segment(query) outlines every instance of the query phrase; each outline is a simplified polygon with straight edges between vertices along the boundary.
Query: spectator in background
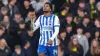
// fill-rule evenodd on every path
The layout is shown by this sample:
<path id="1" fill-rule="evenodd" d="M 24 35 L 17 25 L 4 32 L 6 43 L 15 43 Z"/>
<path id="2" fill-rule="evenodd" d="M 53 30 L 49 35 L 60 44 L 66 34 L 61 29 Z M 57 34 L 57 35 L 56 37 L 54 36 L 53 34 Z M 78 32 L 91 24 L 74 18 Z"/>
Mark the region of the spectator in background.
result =
<path id="1" fill-rule="evenodd" d="M 54 13 L 56 13 L 60 11 L 60 7 L 65 3 L 66 3 L 66 0 L 59 0 L 59 3 L 58 0 L 52 0 L 52 2 L 50 3 L 54 4 L 54 10 L 55 8 Z"/>
<path id="2" fill-rule="evenodd" d="M 24 19 L 21 18 L 21 16 L 19 12 L 15 12 L 17 13 L 14 15 L 14 18 L 11 22 L 11 35 L 16 37 L 16 36 L 17 31 L 16 33 L 17 29 L 19 29 L 19 22 Z"/>
<path id="3" fill-rule="evenodd" d="M 5 33 L 9 35 L 10 37 L 10 30 L 11 24 L 10 19 L 8 15 L 5 15 L 2 22 L 0 22 L 4 25 L 5 31 Z"/>
<path id="4" fill-rule="evenodd" d="M 69 42 L 71 38 L 72 35 L 74 34 L 73 29 L 71 25 L 67 25 L 66 28 L 66 37 L 68 38 L 66 38 L 68 41 Z"/>
<path id="5" fill-rule="evenodd" d="M 0 38 L 0 56 L 11 56 L 11 50 L 7 44 L 6 40 L 2 38 L 1 40 Z"/>
<path id="6" fill-rule="evenodd" d="M 62 45 L 67 46 L 68 44 L 67 35 L 66 34 L 66 30 L 62 30 L 64 29 L 60 30 L 59 36 L 60 42 Z"/>
<path id="7" fill-rule="evenodd" d="M 12 44 L 13 42 L 12 46 L 13 44 L 13 49 L 15 45 L 20 45 L 19 41 L 20 43 L 19 38 L 18 32 L 19 28 L 19 24 L 21 20 L 23 20 L 21 17 L 20 13 L 18 12 L 16 12 L 15 17 L 12 21 L 9 22 L 11 22 L 10 33 L 11 36 L 13 41 Z"/>
<path id="8" fill-rule="evenodd" d="M 84 32 L 85 33 L 88 29 L 89 31 L 93 29 L 90 29 L 94 26 L 93 25 L 90 20 L 89 16 L 84 16 L 82 22 L 81 22 L 78 24 L 77 25 L 78 27 L 82 27 Z"/>
<path id="9" fill-rule="evenodd" d="M 32 52 L 32 48 L 31 50 L 30 45 L 31 45 L 29 41 L 26 40 L 24 43 L 24 45 L 23 49 L 22 49 L 25 55 L 26 56 L 34 56 Z"/>
<path id="10" fill-rule="evenodd" d="M 32 20 L 30 19 L 36 19 L 37 18 L 36 13 L 34 10 L 30 10 L 32 11 L 29 11 L 26 18 L 25 19 L 26 24 L 28 22 Z"/>
<path id="11" fill-rule="evenodd" d="M 97 40 L 93 39 L 91 45 L 90 51 L 90 55 L 88 56 L 100 56 L 100 49 L 99 42 Z"/>
<path id="12" fill-rule="evenodd" d="M 65 17 L 65 22 L 62 24 L 65 29 L 67 25 L 71 25 L 72 26 L 72 30 L 74 30 L 76 27 L 76 25 L 73 21 L 73 15 L 71 14 L 67 14 L 66 19 Z"/>
<path id="13" fill-rule="evenodd" d="M 100 31 L 96 31 L 95 34 L 94 39 L 98 40 L 99 44 L 100 42 Z"/>
<path id="14" fill-rule="evenodd" d="M 5 15 L 2 22 L 5 26 L 6 29 L 9 29 L 10 25 L 10 21 L 9 16 Z"/>
<path id="15" fill-rule="evenodd" d="M 83 52 L 83 47 L 79 44 L 78 39 L 76 37 L 72 37 L 72 38 L 68 45 L 68 50 L 67 51 L 68 55 L 65 56 L 83 56 L 84 50 Z"/>
<path id="16" fill-rule="evenodd" d="M 34 10 L 31 5 L 29 0 L 24 0 L 23 5 L 24 5 L 21 9 L 20 11 L 22 15 L 23 18 L 25 19 L 26 18 L 28 13 L 30 10 Z"/>
<path id="17" fill-rule="evenodd" d="M 64 47 L 59 38 L 58 41 L 58 56 L 63 56 L 64 54 Z"/>
<path id="18" fill-rule="evenodd" d="M 98 19 L 95 19 L 94 23 L 95 27 L 93 28 L 94 32 L 96 31 L 100 31 L 100 18 L 96 18 Z"/>
<path id="19" fill-rule="evenodd" d="M 0 11 L 2 6 L 3 8 L 4 4 L 2 1 L 3 1 L 3 0 L 0 0 Z"/>
<path id="20" fill-rule="evenodd" d="M 77 16 L 73 19 L 74 22 L 78 24 L 78 23 L 82 22 L 83 18 L 85 15 L 85 11 L 83 9 L 79 8 L 78 8 L 77 12 Z"/>
<path id="21" fill-rule="evenodd" d="M 85 35 L 88 40 L 89 48 L 91 45 L 91 44 L 93 37 L 90 32 L 91 31 L 87 31 L 86 30 Z"/>
<path id="22" fill-rule="evenodd" d="M 55 14 L 59 15 L 58 16 L 60 21 L 60 24 L 64 24 L 63 23 L 66 16 L 69 12 L 70 7 L 69 4 L 65 4 L 67 3 L 63 4 L 61 8 L 60 7 L 61 11 Z M 63 25 L 61 25 L 61 26 L 62 26 Z"/>
<path id="23" fill-rule="evenodd" d="M 94 12 L 95 14 L 96 8 L 96 0 L 89 0 L 89 3 L 87 4 L 87 8 L 89 12 L 90 18 L 93 19 L 94 19 L 93 16 Z"/>
<path id="24" fill-rule="evenodd" d="M 69 0 L 70 10 L 69 8 L 70 13 L 72 13 L 74 18 L 75 15 L 76 17 L 77 12 L 76 14 L 78 5 L 79 4 L 75 1 L 77 0 Z"/>
<path id="25" fill-rule="evenodd" d="M 78 8 L 80 8 L 84 10 L 85 12 L 85 14 L 89 14 L 89 12 L 85 2 L 82 0 L 80 0 L 79 5 L 78 3 Z"/>
<path id="26" fill-rule="evenodd" d="M 18 44 L 22 46 L 23 44 L 23 40 L 21 40 L 21 35 L 28 30 L 26 30 L 26 25 L 24 20 L 21 20 L 19 23 L 19 29 L 17 29 L 17 33 L 18 37 L 17 36 L 16 42 L 20 43 Z"/>
<path id="27" fill-rule="evenodd" d="M 59 17 L 59 19 L 64 19 L 69 12 L 70 6 L 71 5 L 65 3 L 61 6 L 60 11 L 61 12 L 56 13 Z"/>
<path id="28" fill-rule="evenodd" d="M 96 5 L 96 10 L 94 14 L 93 13 L 93 18 L 95 21 L 95 19 L 100 17 L 100 3 L 99 1 Z"/>
<path id="29" fill-rule="evenodd" d="M 8 11 L 7 7 L 1 7 L 0 16 L 0 23 L 2 21 L 4 16 L 7 15 L 8 15 Z"/>
<path id="30" fill-rule="evenodd" d="M 14 56 L 25 56 L 25 55 L 20 46 L 21 45 L 16 45 L 15 48 L 15 52 L 11 55 Z"/>
<path id="31" fill-rule="evenodd" d="M 39 41 L 38 37 L 37 37 L 33 35 L 33 32 L 30 27 L 27 31 L 22 34 L 21 35 L 21 39 L 24 43 L 25 40 L 28 40 L 29 41 L 31 45 L 30 48 L 32 48 L 32 51 L 33 55 L 37 56 L 37 52 L 38 42 Z"/>
<path id="32" fill-rule="evenodd" d="M 6 6 L 8 4 L 8 0 L 1 0 L 4 5 Z"/>
<path id="33" fill-rule="evenodd" d="M 17 7 L 18 6 L 14 4 L 16 4 L 16 0 L 8 0 L 8 5 L 7 6 L 8 10 L 8 14 L 9 14 L 11 20 L 13 20 L 14 16 L 16 12 L 19 12 L 19 8 Z"/>
<path id="34" fill-rule="evenodd" d="M 29 3 L 33 5 L 31 6 L 35 9 L 36 13 L 39 13 L 39 9 L 40 11 L 46 2 L 51 2 L 48 0 L 39 0 L 39 2 L 38 2 L 35 0 L 31 0 L 31 3 Z"/>
<path id="35" fill-rule="evenodd" d="M 4 32 L 5 32 L 3 28 L 1 26 L 0 28 L 0 38 L 6 38 L 4 36 Z"/>
<path id="36" fill-rule="evenodd" d="M 85 35 L 83 35 L 83 29 L 80 27 L 78 27 L 77 30 L 77 34 L 74 36 L 77 37 L 79 43 L 83 48 L 84 51 L 83 56 L 85 56 L 87 53 L 89 49 L 88 39 L 87 39 Z"/>

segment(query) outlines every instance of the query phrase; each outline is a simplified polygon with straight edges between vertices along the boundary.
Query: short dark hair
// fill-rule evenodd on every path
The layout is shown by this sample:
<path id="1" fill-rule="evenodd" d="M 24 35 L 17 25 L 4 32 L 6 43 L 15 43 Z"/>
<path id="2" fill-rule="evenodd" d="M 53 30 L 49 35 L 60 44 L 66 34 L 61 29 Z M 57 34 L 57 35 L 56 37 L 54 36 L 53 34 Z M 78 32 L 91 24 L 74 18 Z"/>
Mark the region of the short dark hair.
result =
<path id="1" fill-rule="evenodd" d="M 80 26 L 78 26 L 77 29 L 82 29 L 82 30 L 84 29 Z"/>
<path id="2" fill-rule="evenodd" d="M 20 12 L 16 12 L 15 15 L 21 15 Z"/>
<path id="3" fill-rule="evenodd" d="M 29 41 L 27 40 L 25 40 L 23 44 L 24 47 Z"/>
<path id="4" fill-rule="evenodd" d="M 50 7 L 52 11 L 53 9 L 53 7 L 51 3 L 47 2 L 44 4 L 48 4 Z"/>
<path id="5" fill-rule="evenodd" d="M 30 0 L 23 0 L 26 1 L 30 2 Z"/>
<path id="6" fill-rule="evenodd" d="M 9 3 L 14 0 L 8 0 L 8 4 Z"/>
<path id="7" fill-rule="evenodd" d="M 70 7 L 71 6 L 67 3 L 65 3 L 61 6 L 60 10 L 63 11 L 66 7 Z"/>
<path id="8" fill-rule="evenodd" d="M 100 21 L 100 18 L 99 18 L 94 19 Z"/>
<path id="9" fill-rule="evenodd" d="M 90 21 L 90 16 L 86 15 L 85 14 L 83 21 L 85 19 L 89 19 Z"/>
<path id="10" fill-rule="evenodd" d="M 78 7 L 78 10 L 81 11 L 85 12 L 83 8 Z"/>
<path id="11" fill-rule="evenodd" d="M 22 20 L 18 23 L 21 24 L 25 24 L 25 22 L 26 21 Z"/>
<path id="12" fill-rule="evenodd" d="M 67 27 L 65 28 L 69 27 L 71 27 L 73 26 L 69 24 L 65 26 Z"/>
<path id="13" fill-rule="evenodd" d="M 67 17 L 73 17 L 72 13 L 70 13 L 65 16 Z"/>
<path id="14" fill-rule="evenodd" d="M 20 48 L 22 47 L 19 45 L 15 45 L 15 49 Z"/>

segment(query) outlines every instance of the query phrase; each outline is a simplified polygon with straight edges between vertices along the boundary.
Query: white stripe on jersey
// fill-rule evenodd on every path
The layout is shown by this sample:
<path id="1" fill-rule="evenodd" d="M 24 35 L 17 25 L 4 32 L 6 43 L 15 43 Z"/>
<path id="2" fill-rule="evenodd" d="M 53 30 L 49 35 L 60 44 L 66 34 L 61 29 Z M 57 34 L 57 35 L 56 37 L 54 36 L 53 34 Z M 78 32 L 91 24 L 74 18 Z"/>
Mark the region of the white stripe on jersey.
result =
<path id="1" fill-rule="evenodd" d="M 40 25 L 40 34 L 39 45 L 49 46 L 47 43 L 49 39 L 50 41 L 50 39 L 54 33 L 54 31 L 55 27 L 54 29 L 55 24 L 56 20 L 55 22 L 57 16 L 52 15 L 48 17 L 47 17 L 43 15 L 42 15 L 37 19 L 39 19 Z M 54 40 L 51 46 L 57 46 L 58 45 L 57 42 L 57 35 L 54 39 Z M 59 28 L 59 26 L 61 25 L 57 24 Z M 58 18 L 57 17 L 57 19 L 58 19 Z M 54 22 L 53 23 L 53 21 L 54 21 Z M 36 23 L 35 22 L 35 24 L 36 24 Z M 56 25 L 56 27 L 57 27 L 57 26 Z M 59 30 L 58 29 L 58 31 L 59 31 Z"/>

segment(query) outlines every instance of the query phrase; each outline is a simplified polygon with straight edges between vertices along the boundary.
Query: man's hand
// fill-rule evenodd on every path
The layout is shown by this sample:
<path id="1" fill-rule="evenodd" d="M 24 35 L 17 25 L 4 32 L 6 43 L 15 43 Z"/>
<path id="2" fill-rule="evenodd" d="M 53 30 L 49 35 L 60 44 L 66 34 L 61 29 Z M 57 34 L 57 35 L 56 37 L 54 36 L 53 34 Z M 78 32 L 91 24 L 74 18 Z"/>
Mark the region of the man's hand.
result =
<path id="1" fill-rule="evenodd" d="M 52 40 L 48 40 L 48 45 L 52 45 L 53 40 L 52 42 Z"/>

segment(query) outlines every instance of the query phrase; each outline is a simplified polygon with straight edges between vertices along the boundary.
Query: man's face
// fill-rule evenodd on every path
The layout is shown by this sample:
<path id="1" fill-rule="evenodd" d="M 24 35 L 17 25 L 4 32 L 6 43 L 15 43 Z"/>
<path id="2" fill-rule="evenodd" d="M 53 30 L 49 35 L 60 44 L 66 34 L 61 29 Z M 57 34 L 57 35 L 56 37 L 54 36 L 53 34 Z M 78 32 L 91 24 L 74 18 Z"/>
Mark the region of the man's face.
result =
<path id="1" fill-rule="evenodd" d="M 91 3 L 95 3 L 96 0 L 90 0 Z"/>
<path id="2" fill-rule="evenodd" d="M 21 15 L 16 14 L 15 17 L 16 19 L 20 19 L 21 17 Z"/>
<path id="3" fill-rule="evenodd" d="M 69 16 L 67 17 L 66 18 L 67 23 L 68 22 L 72 22 L 72 18 L 73 17 Z"/>
<path id="4" fill-rule="evenodd" d="M 13 0 L 9 3 L 13 6 L 14 6 L 16 2 L 16 0 Z"/>
<path id="5" fill-rule="evenodd" d="M 3 22 L 4 21 L 5 22 L 9 22 L 9 17 L 8 16 L 4 16 Z"/>
<path id="6" fill-rule="evenodd" d="M 17 54 L 21 54 L 21 49 L 20 48 L 16 48 L 15 51 Z"/>
<path id="7" fill-rule="evenodd" d="M 100 4 L 97 8 L 98 11 L 100 11 Z"/>
<path id="8" fill-rule="evenodd" d="M 84 21 L 84 23 L 88 24 L 90 21 L 88 18 L 85 18 Z"/>
<path id="9" fill-rule="evenodd" d="M 3 35 L 4 31 L 5 30 L 0 29 L 0 35 Z"/>
<path id="10" fill-rule="evenodd" d="M 47 4 L 45 4 L 43 8 L 43 11 L 46 12 L 50 12 L 51 10 L 50 6 Z"/>
<path id="11" fill-rule="evenodd" d="M 4 16 L 5 15 L 7 14 L 7 10 L 1 10 L 1 12 Z"/>
<path id="12" fill-rule="evenodd" d="M 25 7 L 30 6 L 30 5 L 29 1 L 24 1 L 24 5 Z"/>
<path id="13" fill-rule="evenodd" d="M 68 27 L 67 26 L 66 31 L 71 32 L 72 31 L 72 27 Z"/>
<path id="14" fill-rule="evenodd" d="M 79 28 L 78 30 L 77 28 L 77 33 L 80 34 L 84 33 L 83 32 L 83 29 Z"/>
<path id="15" fill-rule="evenodd" d="M 24 29 L 25 28 L 25 24 L 19 24 L 20 29 Z"/>
<path id="16" fill-rule="evenodd" d="M 79 3 L 79 7 L 82 8 L 86 7 L 85 6 L 85 3 Z"/>
<path id="17" fill-rule="evenodd" d="M 29 36 L 33 36 L 33 32 L 32 31 L 28 31 L 28 34 Z"/>

